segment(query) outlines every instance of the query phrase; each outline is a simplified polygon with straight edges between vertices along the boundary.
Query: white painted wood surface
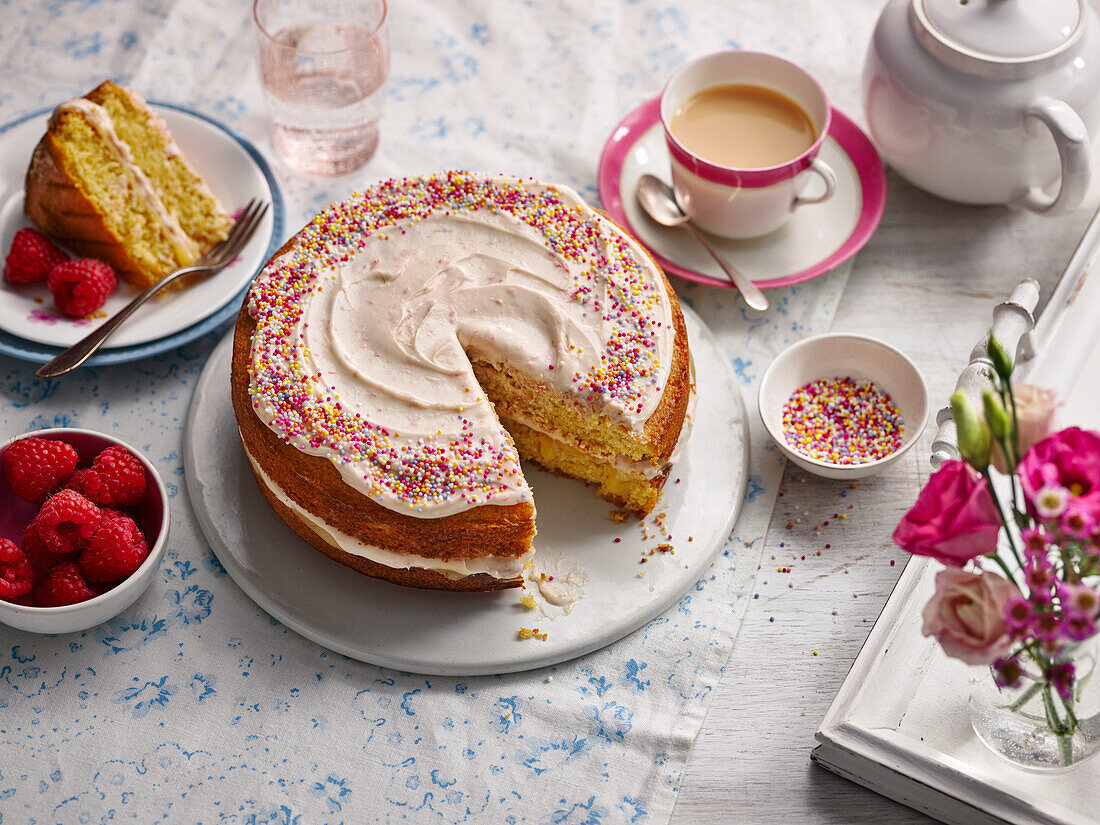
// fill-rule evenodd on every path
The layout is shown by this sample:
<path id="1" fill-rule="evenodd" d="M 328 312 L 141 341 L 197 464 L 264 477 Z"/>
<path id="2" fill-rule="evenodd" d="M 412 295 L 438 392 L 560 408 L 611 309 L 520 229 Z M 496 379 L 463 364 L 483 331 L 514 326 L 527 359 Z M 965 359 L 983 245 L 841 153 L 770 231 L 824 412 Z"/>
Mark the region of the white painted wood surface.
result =
<path id="1" fill-rule="evenodd" d="M 809 761 L 813 735 L 901 571 L 904 555 L 890 542 L 892 530 L 929 473 L 928 456 L 935 425 L 904 461 L 853 489 L 788 468 L 766 542 L 756 593 L 691 756 L 672 821 L 677 825 L 725 823 L 831 823 L 915 825 L 933 820 L 814 766 Z M 1079 211 L 1053 219 L 1000 207 L 978 208 L 952 205 L 928 196 L 889 172 L 889 195 L 882 225 L 857 260 L 832 329 L 879 336 L 909 354 L 923 371 L 936 408 L 946 401 L 975 343 L 990 323 L 992 309 L 1022 278 L 1036 278 L 1045 301 L 1100 200 L 1097 181 Z M 810 19 L 782 37 L 785 49 L 822 80 L 833 102 L 863 124 L 859 84 L 863 47 L 843 59 L 821 40 L 839 37 L 865 45 L 883 3 L 846 0 L 841 15 L 837 4 L 819 4 Z M 740 43 L 747 48 L 774 48 L 774 44 Z"/>

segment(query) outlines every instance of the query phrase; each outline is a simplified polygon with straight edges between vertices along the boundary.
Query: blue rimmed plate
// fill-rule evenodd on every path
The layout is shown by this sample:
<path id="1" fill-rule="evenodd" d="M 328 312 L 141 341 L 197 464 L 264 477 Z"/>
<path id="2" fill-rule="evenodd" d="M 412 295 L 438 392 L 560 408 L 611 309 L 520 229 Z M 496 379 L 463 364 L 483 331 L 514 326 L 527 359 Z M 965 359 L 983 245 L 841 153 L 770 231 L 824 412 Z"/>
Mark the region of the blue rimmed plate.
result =
<path id="1" fill-rule="evenodd" d="M 229 211 L 237 210 L 253 197 L 269 201 L 273 206 L 237 260 L 220 273 L 143 307 L 88 364 L 99 365 L 127 362 L 168 351 L 197 338 L 231 318 L 254 275 L 279 246 L 284 227 L 285 210 L 282 196 L 271 168 L 255 146 L 236 131 L 203 114 L 175 104 L 153 102 L 152 106 L 164 118 L 179 146 Z M 0 280 L 0 353 L 42 364 L 86 335 L 99 321 L 67 319 L 54 309 L 48 289 L 43 285 L 17 287 Z M 44 133 L 51 109 L 27 115 L 0 128 L 0 255 L 6 254 L 16 230 L 30 224 L 23 212 L 23 179 L 33 148 Z M 123 283 L 102 309 L 106 318 L 126 304 L 136 291 Z"/>

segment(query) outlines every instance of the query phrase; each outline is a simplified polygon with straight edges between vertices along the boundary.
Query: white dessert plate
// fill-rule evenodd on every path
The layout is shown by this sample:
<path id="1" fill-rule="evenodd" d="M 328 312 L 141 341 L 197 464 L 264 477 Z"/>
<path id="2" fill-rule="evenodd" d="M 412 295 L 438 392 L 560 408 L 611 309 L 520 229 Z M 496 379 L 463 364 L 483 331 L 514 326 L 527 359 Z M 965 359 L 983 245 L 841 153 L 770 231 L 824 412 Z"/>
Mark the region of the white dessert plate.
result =
<path id="1" fill-rule="evenodd" d="M 175 339 L 205 319 L 216 314 L 233 301 L 277 247 L 282 230 L 284 212 L 281 195 L 270 168 L 256 149 L 241 136 L 202 114 L 169 104 L 154 102 L 153 107 L 164 118 L 182 151 L 232 215 L 254 197 L 273 204 L 239 257 L 222 272 L 144 305 L 105 345 L 104 352 L 134 348 L 171 338 L 175 347 L 184 342 Z M 16 339 L 0 351 L 31 360 L 50 360 L 59 348 L 71 346 L 131 300 L 138 290 L 122 282 L 94 319 L 70 319 L 55 308 L 47 285 L 15 286 L 0 278 L 0 330 Z M 0 259 L 6 257 L 17 229 L 32 225 L 24 213 L 24 176 L 33 150 L 46 129 L 51 111 L 42 111 L 0 128 Z M 44 347 L 21 346 L 21 342 L 37 343 Z"/>
<path id="2" fill-rule="evenodd" d="M 826 202 L 799 208 L 782 228 L 760 238 L 737 241 L 710 236 L 713 243 L 729 262 L 751 278 L 759 288 L 775 288 L 793 285 L 822 275 L 854 255 L 869 239 L 881 221 L 886 199 L 885 175 L 881 159 L 869 139 L 852 120 L 834 107 L 829 132 L 819 154 L 837 173 L 837 190 Z M 715 262 L 686 231 L 659 226 L 643 212 L 634 195 L 639 177 L 649 172 L 668 183 L 670 176 L 668 155 L 656 97 L 633 110 L 617 126 L 603 149 L 598 168 L 599 195 L 605 212 L 646 246 L 666 272 L 707 285 L 734 288 Z M 808 184 L 805 196 L 815 196 L 823 183 L 816 178 Z"/>
<path id="3" fill-rule="evenodd" d="M 673 606 L 705 573 L 729 537 L 744 497 L 749 451 L 746 410 L 726 358 L 699 317 L 685 308 L 698 395 L 694 424 L 683 457 L 673 468 L 657 508 L 670 540 L 647 519 L 652 537 L 645 541 L 637 518 L 618 525 L 608 517 L 613 506 L 596 497 L 594 488 L 524 465 L 524 473 L 534 491 L 537 510 L 536 561 L 544 571 L 561 576 L 578 567 L 589 579 L 570 614 L 545 603 L 532 585 L 497 593 L 457 593 L 409 589 L 366 577 L 333 561 L 307 545 L 274 514 L 256 485 L 241 447 L 228 391 L 232 341 L 229 335 L 213 352 L 195 390 L 187 425 L 184 455 L 188 492 L 202 530 L 230 577 L 264 610 L 305 637 L 351 658 L 406 671 L 443 675 L 480 675 L 528 670 L 568 660 L 613 643 Z M 548 638 L 518 639 L 520 627 L 538 627 Z M 528 611 L 519 602 L 524 592 L 533 592 L 540 607 Z M 676 553 L 649 552 L 669 541 Z"/>

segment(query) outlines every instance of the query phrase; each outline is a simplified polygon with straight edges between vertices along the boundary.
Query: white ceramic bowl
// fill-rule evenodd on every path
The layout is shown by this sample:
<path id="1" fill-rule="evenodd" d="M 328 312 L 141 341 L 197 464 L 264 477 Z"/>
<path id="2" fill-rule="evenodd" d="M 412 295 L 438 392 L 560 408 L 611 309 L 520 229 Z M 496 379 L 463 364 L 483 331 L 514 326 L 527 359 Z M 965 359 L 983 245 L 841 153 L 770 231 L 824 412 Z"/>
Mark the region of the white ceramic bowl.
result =
<path id="1" fill-rule="evenodd" d="M 140 459 L 145 468 L 149 495 L 147 501 L 131 510 L 135 520 L 145 535 L 150 547 L 149 555 L 136 571 L 109 591 L 81 603 L 57 607 L 27 607 L 0 600 L 0 623 L 31 632 L 57 634 L 86 630 L 112 618 L 127 608 L 143 593 L 157 573 L 165 550 L 169 531 L 170 513 L 167 491 L 159 474 L 147 457 L 131 445 L 109 435 L 79 428 L 55 428 L 26 433 L 0 443 L 0 458 L 14 441 L 30 436 L 67 441 L 77 449 L 83 467 L 104 448 L 117 444 L 123 446 Z M 19 542 L 25 527 L 41 506 L 20 499 L 11 489 L 4 474 L 0 471 L 0 536 Z"/>
<path id="2" fill-rule="evenodd" d="M 912 447 L 923 431 L 929 415 L 928 391 L 923 378 L 912 361 L 897 349 L 875 338 L 850 333 L 827 333 L 802 340 L 778 354 L 763 374 L 758 391 L 759 411 L 765 427 L 786 456 L 798 466 L 814 474 L 833 479 L 856 479 L 874 474 L 895 461 Z M 898 451 L 876 461 L 854 465 L 838 465 L 811 458 L 792 448 L 783 437 L 782 418 L 784 405 L 795 390 L 816 379 L 847 377 L 870 380 L 890 396 L 903 417 L 903 439 Z"/>

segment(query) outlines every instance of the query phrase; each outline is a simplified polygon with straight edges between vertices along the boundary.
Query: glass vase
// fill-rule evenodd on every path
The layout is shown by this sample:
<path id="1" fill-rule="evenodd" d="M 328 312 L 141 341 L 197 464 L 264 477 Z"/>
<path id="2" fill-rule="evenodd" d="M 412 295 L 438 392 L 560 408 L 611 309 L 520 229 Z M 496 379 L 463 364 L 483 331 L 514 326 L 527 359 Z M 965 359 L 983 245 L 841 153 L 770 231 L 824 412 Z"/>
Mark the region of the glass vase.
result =
<path id="1" fill-rule="evenodd" d="M 1095 636 L 1067 649 L 1058 657 L 1057 662 L 1072 661 L 1077 672 L 1072 697 L 1066 701 L 1052 688 L 1033 678 L 1025 678 L 1019 688 L 998 688 L 990 668 L 972 669 L 969 707 L 972 726 L 979 739 L 994 752 L 1015 765 L 1034 771 L 1056 771 L 1072 768 L 1100 753 L 1100 679 L 1096 671 L 1100 648 L 1100 636 Z M 1024 667 L 1034 677 L 1039 674 L 1029 660 Z"/>

